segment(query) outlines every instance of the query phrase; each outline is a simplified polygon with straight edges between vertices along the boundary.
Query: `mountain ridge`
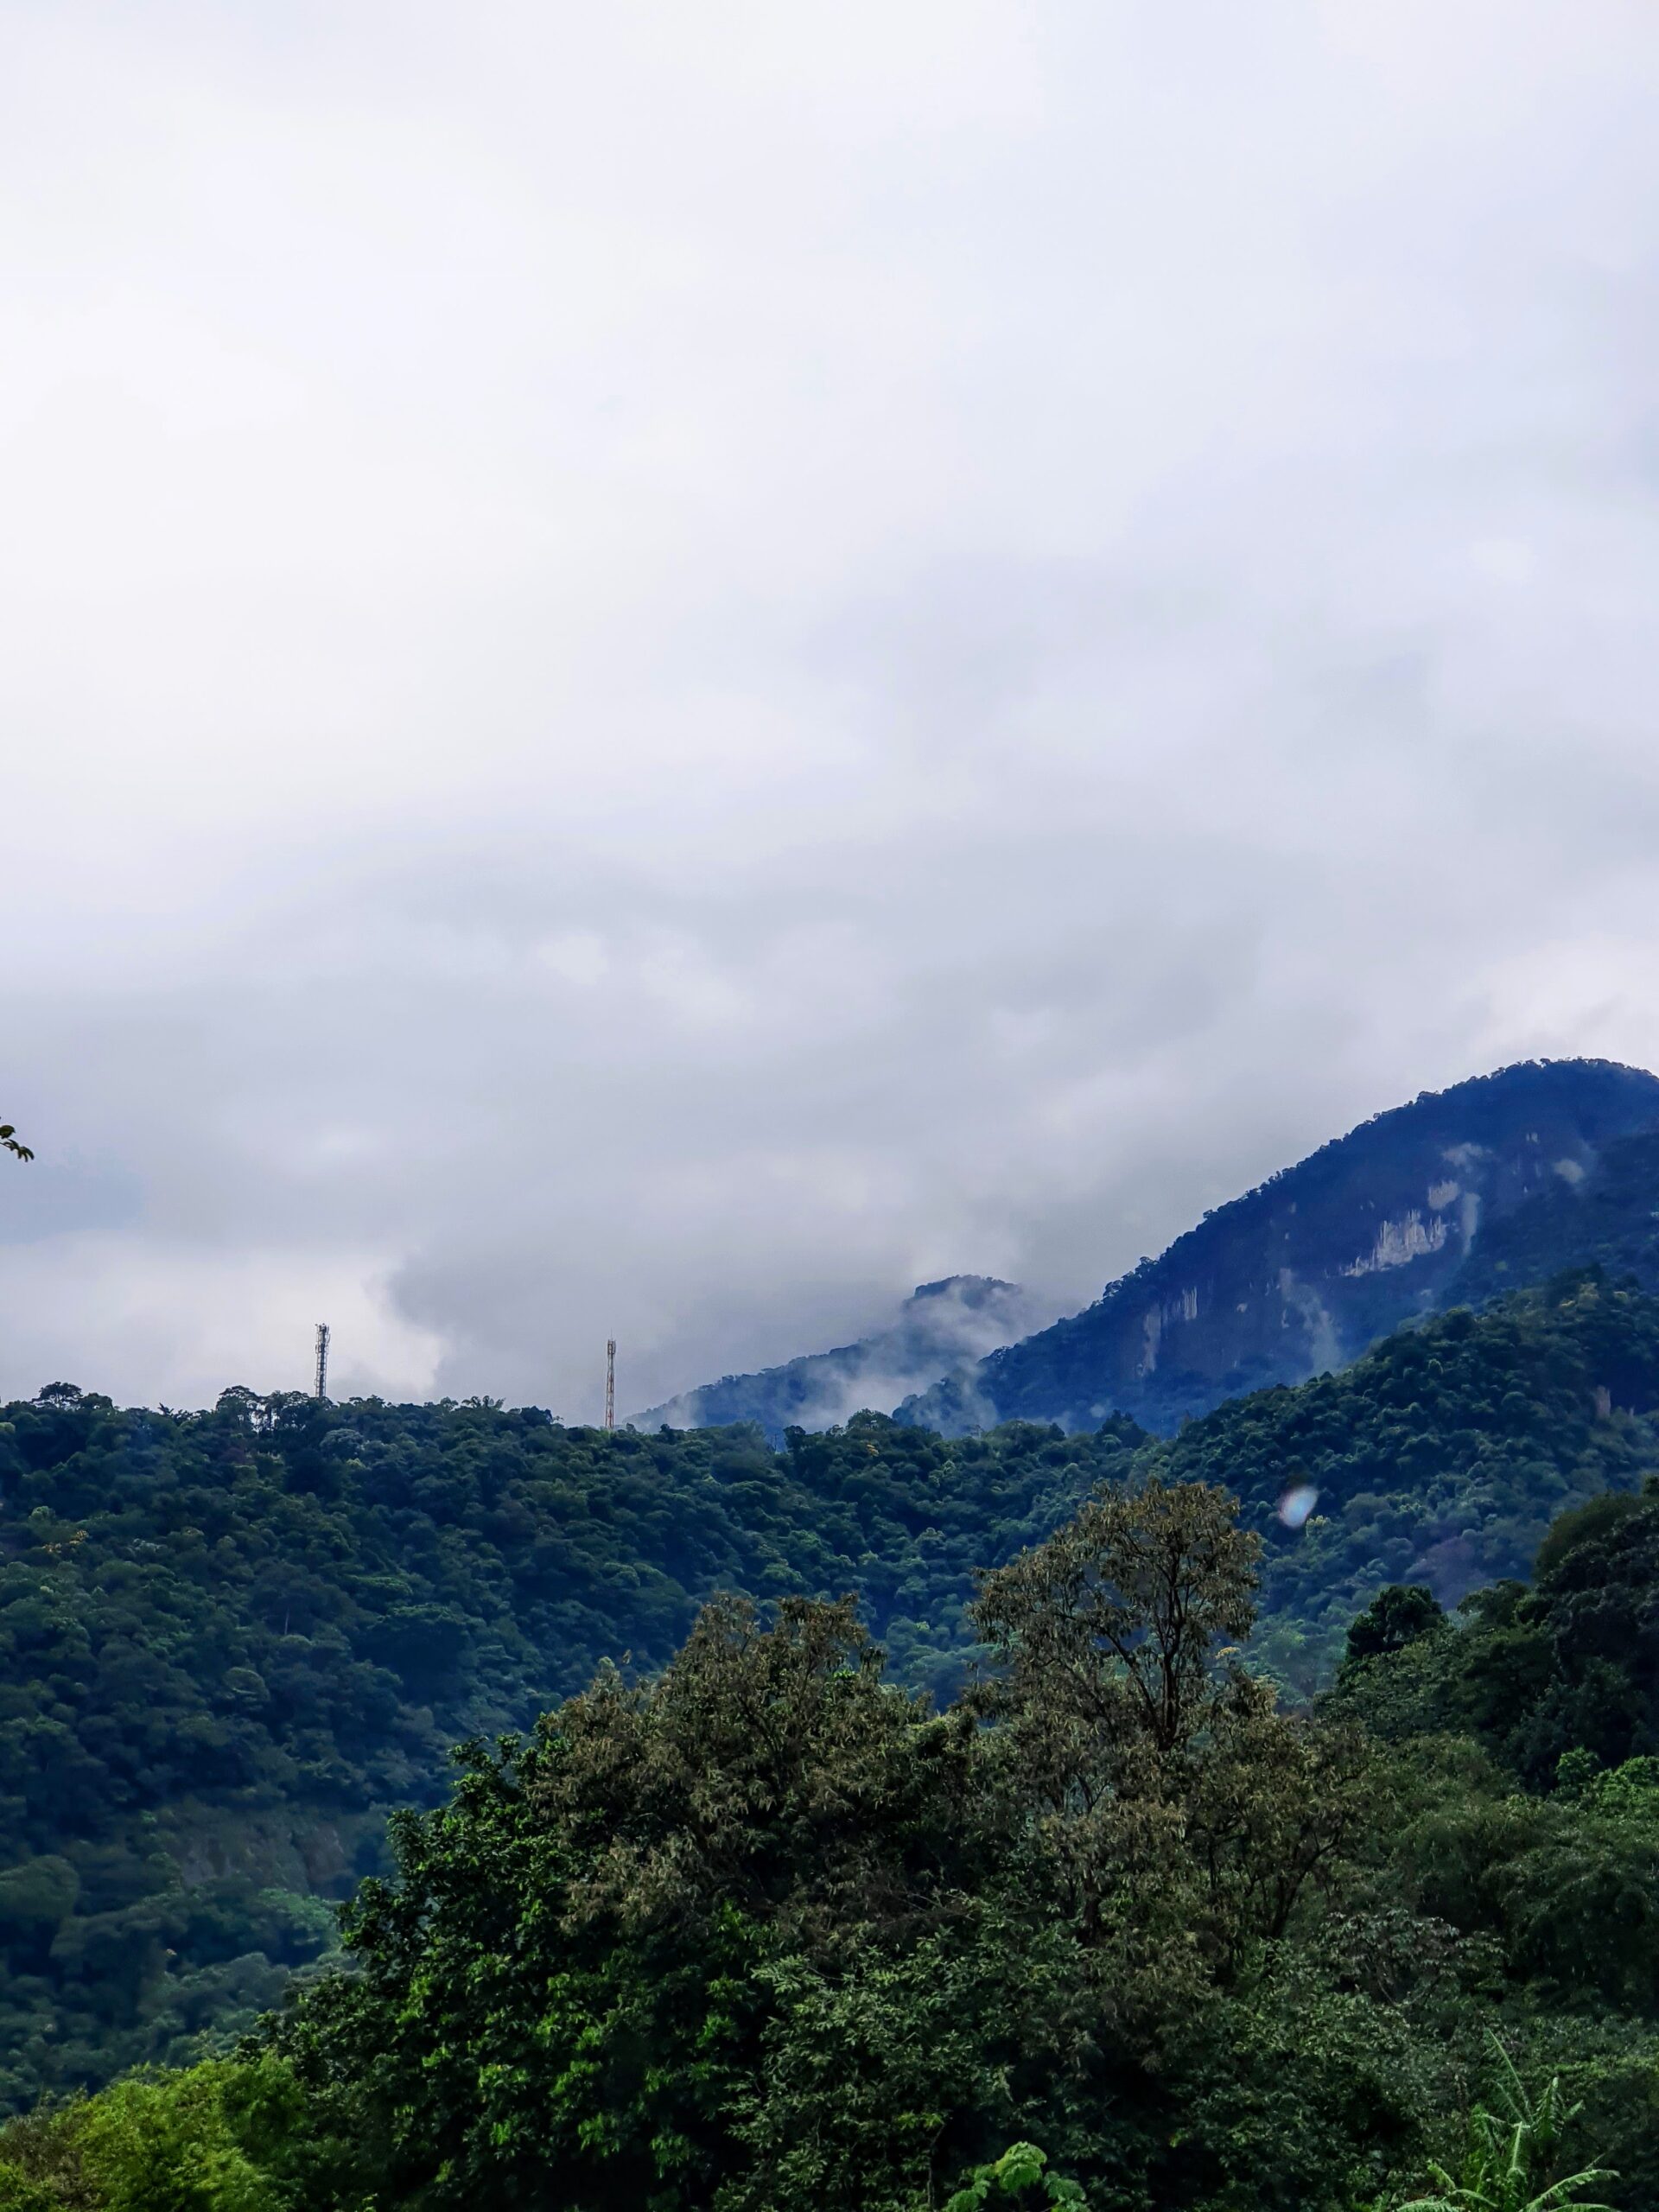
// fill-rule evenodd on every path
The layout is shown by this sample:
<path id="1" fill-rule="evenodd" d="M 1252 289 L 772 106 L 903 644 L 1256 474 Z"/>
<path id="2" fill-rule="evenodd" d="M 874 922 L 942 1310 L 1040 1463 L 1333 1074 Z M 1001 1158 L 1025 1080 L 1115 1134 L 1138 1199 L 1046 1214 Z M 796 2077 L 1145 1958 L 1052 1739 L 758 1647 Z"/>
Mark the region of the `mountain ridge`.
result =
<path id="1" fill-rule="evenodd" d="M 860 1410 L 893 1409 L 897 1419 L 959 1436 L 1021 1418 L 1083 1430 L 1116 1411 L 1162 1433 L 1237 1395 L 1344 1366 L 1406 1320 L 1545 1279 L 1563 1267 L 1595 1260 L 1616 1272 L 1632 1252 L 1646 1287 L 1659 1287 L 1659 1236 L 1646 1227 L 1645 1191 L 1659 1203 L 1659 1079 L 1647 1071 L 1597 1058 L 1521 1061 L 1382 1110 L 1205 1215 L 1161 1253 L 1109 1282 L 1093 1305 L 1032 1331 L 1015 1325 L 1021 1292 L 993 1278 L 961 1275 L 917 1288 L 893 1327 L 847 1344 L 688 1390 L 634 1417 L 640 1426 L 717 1426 L 754 1421 L 775 1444 L 791 1426 L 822 1430 Z M 914 1309 L 941 1292 L 962 1309 L 937 1328 Z M 1616 1150 L 1652 1132 L 1647 1151 Z"/>
<path id="2" fill-rule="evenodd" d="M 1162 1433 L 1234 1397 L 1344 1365 L 1408 1319 L 1440 1310 L 1488 1227 L 1560 1182 L 1574 1187 L 1591 1178 L 1603 1144 L 1659 1124 L 1659 1079 L 1647 1071 L 1599 1059 L 1519 1062 L 1381 1112 L 1205 1216 L 1158 1256 L 1108 1284 L 1098 1301 L 900 1403 L 897 1417 L 955 1434 L 1011 1419 L 1049 1420 L 1077 1430 L 1116 1410 Z"/>

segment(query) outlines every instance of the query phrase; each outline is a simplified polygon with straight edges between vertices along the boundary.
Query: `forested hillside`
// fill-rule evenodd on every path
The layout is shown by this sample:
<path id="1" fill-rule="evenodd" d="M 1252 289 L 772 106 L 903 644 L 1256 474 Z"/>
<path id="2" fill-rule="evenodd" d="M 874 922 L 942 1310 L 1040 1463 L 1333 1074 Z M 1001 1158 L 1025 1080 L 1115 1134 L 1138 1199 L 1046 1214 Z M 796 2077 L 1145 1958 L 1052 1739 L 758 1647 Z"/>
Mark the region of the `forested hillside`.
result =
<path id="1" fill-rule="evenodd" d="M 317 1960 L 330 1937 L 329 1901 L 381 1865 L 387 1810 L 441 1798 L 453 1743 L 528 1726 L 612 1659 L 633 1678 L 665 1664 L 713 1592 L 832 1598 L 855 1592 L 897 1683 L 946 1700 L 959 1690 L 982 1637 L 967 1614 L 977 1569 L 999 1567 L 1064 1522 L 1092 1492 L 1152 1476 L 1226 1486 L 1264 1551 L 1253 1663 L 1304 1696 L 1330 1675 L 1349 1622 L 1385 1583 L 1421 1581 L 1448 1605 L 1480 1584 L 1522 1574 L 1553 1513 L 1607 1490 L 1629 1493 L 1659 1464 L 1659 1301 L 1590 1276 L 1401 1332 L 1344 1373 L 1226 1406 L 1163 1443 L 1119 1419 L 1085 1436 L 1027 1424 L 953 1441 L 871 1414 L 772 1452 L 753 1429 L 607 1435 L 486 1402 L 412 1407 L 230 1393 L 204 1414 L 127 1412 L 63 1386 L 3 1409 L 0 1436 L 0 1908 L 6 2095 L 13 2103 L 149 2058 L 187 2058 L 276 1999 L 288 1971 Z M 1280 1518 L 1286 1491 L 1319 1492 L 1302 1528 Z"/>
<path id="2" fill-rule="evenodd" d="M 1451 1295 L 1457 1302 L 1478 1303 L 1571 1268 L 1598 1265 L 1615 1279 L 1633 1278 L 1643 1289 L 1659 1290 L 1659 1133 L 1649 1131 L 1608 1142 L 1580 1178 L 1556 1178 L 1509 1214 L 1494 1220 L 1480 1236 L 1453 1284 Z"/>
<path id="3" fill-rule="evenodd" d="M 1292 1389 L 1271 1389 L 1217 1408 L 1153 1455 L 1175 1478 L 1223 1482 L 1240 1497 L 1245 1522 L 1263 1536 L 1263 1644 L 1304 1684 L 1321 1677 L 1354 1614 L 1383 1583 L 1421 1581 L 1449 1605 L 1484 1583 L 1524 1574 L 1551 1516 L 1606 1489 L 1633 1490 L 1659 1465 L 1659 1300 L 1588 1272 L 1504 1300 L 1478 1314 L 1462 1309 L 1397 1332 L 1351 1367 Z M 1301 1487 L 1317 1493 L 1305 1526 L 1287 1526 L 1278 1510 L 1284 1495 Z"/>
<path id="4" fill-rule="evenodd" d="M 1335 1694 L 1293 1713 L 1236 1657 L 1251 1629 L 1260 1545 L 1217 1488 L 1154 1478 L 1102 1497 L 985 1581 L 974 1616 L 988 1664 L 975 1688 L 941 1714 L 892 1687 L 849 1606 L 786 1599 L 769 1624 L 739 1599 L 710 1606 L 666 1670 L 633 1688 L 609 1672 L 521 1738 L 469 1751 L 448 1805 L 395 1822 L 395 1878 L 365 1882 L 345 1917 L 351 1971 L 325 1970 L 226 2060 L 140 2078 L 0 2129 L 0 2204 L 19 2212 L 972 2212 L 985 2204 L 1137 2212 L 1646 2212 L 1659 2196 L 1659 1497 L 1604 1497 L 1552 1526 L 1533 1590 L 1494 1589 L 1448 1618 L 1422 1586 L 1386 1588 L 1354 1624 Z"/>
<path id="5" fill-rule="evenodd" d="M 1068 1440 L 1028 1429 L 954 1446 L 874 1420 L 775 1455 L 753 1430 L 611 1435 L 487 1403 L 400 1407 L 227 1393 L 208 1414 L 130 1413 L 62 1385 L 0 1414 L 0 1937 L 8 1971 L 0 1999 L 0 2094 L 10 2101 L 193 2048 L 190 2038 L 275 2000 L 285 1970 L 317 1955 L 333 1924 L 320 1904 L 379 1862 L 386 1810 L 442 1794 L 450 1745 L 473 1734 L 525 1726 L 611 1657 L 639 1671 L 665 1662 L 713 1591 L 859 1592 L 907 1680 L 954 1681 L 972 1636 L 962 1616 L 976 1569 L 1047 1533 L 1094 1484 L 1126 1471 L 1136 1432 Z"/>

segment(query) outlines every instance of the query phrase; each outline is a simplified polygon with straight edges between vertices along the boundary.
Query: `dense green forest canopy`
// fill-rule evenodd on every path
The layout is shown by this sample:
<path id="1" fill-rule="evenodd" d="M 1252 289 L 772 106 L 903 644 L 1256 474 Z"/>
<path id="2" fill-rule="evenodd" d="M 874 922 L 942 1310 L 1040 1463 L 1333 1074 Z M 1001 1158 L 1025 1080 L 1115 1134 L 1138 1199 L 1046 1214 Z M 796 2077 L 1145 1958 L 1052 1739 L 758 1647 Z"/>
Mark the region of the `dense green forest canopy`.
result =
<path id="1" fill-rule="evenodd" d="M 1424 1582 L 1447 1605 L 1485 1583 L 1525 1575 L 1548 1523 L 1559 1510 L 1608 1490 L 1635 1490 L 1659 1464 L 1659 1300 L 1590 1268 L 1474 1313 L 1463 1308 L 1395 1334 L 1342 1371 L 1236 1401 L 1192 1423 L 1156 1458 L 1173 1475 L 1226 1484 L 1264 1542 L 1264 1648 L 1305 1688 L 1324 1678 L 1350 1620 L 1388 1582 Z M 1314 1510 L 1303 1527 L 1286 1526 L 1278 1509 L 1287 1491 L 1305 1487 L 1318 1493 Z"/>
<path id="2" fill-rule="evenodd" d="M 1614 1769 L 1648 1789 L 1659 1787 L 1659 1500 L 1652 1487 L 1641 1497 L 1608 1492 L 1561 1515 L 1540 1547 L 1532 1586 L 1508 1580 L 1471 1593 L 1450 1616 L 1422 1586 L 1384 1590 L 1351 1629 L 1335 1695 L 1380 1736 L 1392 1739 L 1436 1733 L 1474 1735 L 1524 1785 L 1534 1791 L 1599 1792 Z"/>
<path id="3" fill-rule="evenodd" d="M 1249 1663 L 1303 1697 L 1331 1676 L 1350 1621 L 1389 1583 L 1421 1583 L 1440 1605 L 1523 1575 L 1553 1514 L 1605 1492 L 1634 1493 L 1659 1459 L 1651 1416 L 1659 1369 L 1659 1301 L 1592 1274 L 1398 1333 L 1345 1373 L 1226 1406 L 1162 1443 L 1120 1419 L 1082 1437 L 1027 1423 L 951 1441 L 869 1414 L 774 1452 L 753 1429 L 609 1435 L 490 1402 L 406 1407 L 230 1392 L 207 1414 L 124 1410 L 64 1385 L 0 1410 L 0 2022 L 5 2030 L 0 2094 L 12 2108 L 154 2059 L 181 2063 L 220 2048 L 329 1953 L 333 1903 L 385 1866 L 387 1814 L 443 1801 L 454 1743 L 529 1729 L 613 1661 L 633 1681 L 667 1664 L 713 1595 L 859 1600 L 861 1627 L 885 1645 L 887 1680 L 948 1704 L 986 1648 L 974 1579 L 1046 1540 L 1091 1497 L 1155 1477 L 1229 1489 L 1262 1553 Z M 1488 1751 L 1533 1786 L 1558 1749 L 1555 1722 L 1531 1765 L 1494 1736 Z M 1305 1527 L 1287 1527 L 1279 1502 L 1294 1487 L 1319 1493 Z M 1611 1761 L 1620 1740 L 1607 1732 L 1572 1737 Z"/>
<path id="4" fill-rule="evenodd" d="M 233 2056 L 185 2071 L 133 2077 L 0 2131 L 0 2204 L 9 2212 L 953 2212 L 1008 2196 L 1101 2212 L 1639 2211 L 1659 2193 L 1659 1765 L 1573 1744 L 1544 1776 L 1528 1716 L 1624 1713 L 1618 1754 L 1659 1732 L 1651 1651 L 1638 1641 L 1619 1686 L 1596 1674 L 1603 1626 L 1582 1601 L 1611 1577 L 1618 1621 L 1652 1620 L 1659 1598 L 1659 1494 L 1575 1508 L 1551 1529 L 1535 1588 L 1447 1615 L 1423 1586 L 1390 1586 L 1356 1624 L 1332 1693 L 1288 1713 L 1242 1662 L 1255 1602 L 1261 1543 L 1215 1486 L 1142 1478 L 1090 1499 L 1061 1529 L 987 1578 L 973 1610 L 987 1664 L 944 1711 L 892 1683 L 851 1604 L 785 1598 L 769 1617 L 737 1598 L 701 1614 L 681 1651 L 632 1685 L 613 1668 L 529 1734 L 466 1751 L 452 1797 L 394 1822 L 395 1875 L 362 1886 L 345 1918 L 348 1961 L 297 1991 Z M 1492 1707 L 1492 1637 L 1540 1638 L 1524 1695 Z"/>
<path id="5" fill-rule="evenodd" d="M 666 1662 L 714 1591 L 836 1595 L 855 1589 L 908 1681 L 957 1680 L 975 1637 L 963 1615 L 975 1571 L 1046 1535 L 1096 1484 L 1127 1473 L 1138 1432 L 1066 1439 L 1037 1429 L 951 1445 L 874 1420 L 774 1454 L 754 1431 L 608 1434 L 488 1403 L 404 1407 L 228 1392 L 209 1414 L 128 1411 L 64 1385 L 0 1411 L 0 2096 L 12 2102 L 149 2058 L 180 2058 L 277 1998 L 286 1972 L 316 1956 L 331 1936 L 330 1899 L 380 1862 L 387 1812 L 442 1796 L 454 1743 L 530 1724 L 612 1658 L 638 1673 Z"/>

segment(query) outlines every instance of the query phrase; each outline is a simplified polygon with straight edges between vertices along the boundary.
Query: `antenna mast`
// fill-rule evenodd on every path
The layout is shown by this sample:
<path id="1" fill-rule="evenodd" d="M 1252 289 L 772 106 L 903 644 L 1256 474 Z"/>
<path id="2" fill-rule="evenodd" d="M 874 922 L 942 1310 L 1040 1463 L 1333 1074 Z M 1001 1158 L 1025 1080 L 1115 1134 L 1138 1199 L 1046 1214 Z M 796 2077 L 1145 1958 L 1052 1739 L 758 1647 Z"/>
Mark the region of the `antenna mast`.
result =
<path id="1" fill-rule="evenodd" d="M 607 1372 L 604 1426 L 607 1431 L 613 1431 L 615 1427 L 614 1384 L 616 1343 L 613 1338 L 607 1341 Z"/>
<path id="2" fill-rule="evenodd" d="M 325 1323 L 318 1323 L 315 1332 L 315 1395 L 320 1401 L 327 1398 L 327 1373 L 330 1332 L 329 1326 Z"/>

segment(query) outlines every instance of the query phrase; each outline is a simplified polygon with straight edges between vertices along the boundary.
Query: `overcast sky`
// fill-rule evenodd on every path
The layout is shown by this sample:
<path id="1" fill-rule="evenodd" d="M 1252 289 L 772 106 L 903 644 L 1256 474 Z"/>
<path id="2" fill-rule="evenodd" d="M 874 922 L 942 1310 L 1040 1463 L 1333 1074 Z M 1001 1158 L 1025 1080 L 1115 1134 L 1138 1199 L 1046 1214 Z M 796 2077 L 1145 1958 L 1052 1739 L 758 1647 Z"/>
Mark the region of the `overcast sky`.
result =
<path id="1" fill-rule="evenodd" d="M 0 0 L 0 1103 L 40 1156 L 0 1166 L 0 1396 L 62 1377 L 131 1402 L 209 1402 L 222 1386 L 304 1387 L 314 1320 L 334 1325 L 337 1392 L 499 1394 L 592 1417 L 613 1332 L 623 1406 L 856 1333 L 923 1277 L 988 1271 L 1073 1306 L 1214 1205 L 1376 1109 L 1519 1056 L 1593 1052 L 1659 1066 L 1659 16 L 1649 0 L 876 0 L 109 4 Z"/>

